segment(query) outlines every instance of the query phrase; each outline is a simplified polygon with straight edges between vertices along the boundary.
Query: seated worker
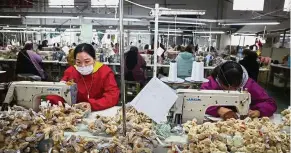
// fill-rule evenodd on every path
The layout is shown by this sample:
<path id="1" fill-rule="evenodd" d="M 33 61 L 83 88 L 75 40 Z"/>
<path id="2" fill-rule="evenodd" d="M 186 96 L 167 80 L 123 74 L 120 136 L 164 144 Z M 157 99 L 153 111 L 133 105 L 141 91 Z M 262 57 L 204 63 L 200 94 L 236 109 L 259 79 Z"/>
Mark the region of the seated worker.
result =
<path id="1" fill-rule="evenodd" d="M 43 69 L 43 65 L 41 56 L 32 51 L 33 45 L 31 42 L 27 42 L 22 50 L 18 53 L 16 65 L 16 73 L 17 75 L 34 76 L 32 75 L 37 76 L 37 78 L 33 77 L 34 79 L 32 80 L 36 80 L 38 81 L 42 80 L 46 80 L 46 76 L 44 71 Z"/>
<path id="2" fill-rule="evenodd" d="M 115 80 L 114 74 L 111 69 L 107 66 L 100 63 L 96 61 L 96 55 L 93 46 L 89 44 L 84 43 L 77 46 L 74 51 L 74 57 L 75 65 L 70 67 L 65 71 L 63 76 L 62 81 L 72 81 L 76 83 L 78 90 L 77 99 L 77 103 L 82 103 L 84 107 L 91 107 L 92 111 L 103 110 L 114 106 L 118 103 L 119 99 L 119 90 L 117 84 Z M 58 104 L 58 101 L 63 101 L 63 98 L 56 96 L 47 96 L 46 99 L 51 101 L 51 103 Z"/>
<path id="3" fill-rule="evenodd" d="M 246 50 L 243 50 L 242 55 L 244 56 L 243 60 L 239 61 L 240 64 L 247 70 L 249 77 L 253 79 L 255 81 L 257 81 L 257 78 L 259 74 L 260 65 L 257 60 L 258 58 L 257 54 L 255 54 L 257 53 L 248 49 L 244 49 Z"/>
<path id="4" fill-rule="evenodd" d="M 201 89 L 208 90 L 237 90 L 240 88 L 246 89 L 250 93 L 251 97 L 251 101 L 250 108 L 248 116 L 253 118 L 258 117 L 268 117 L 272 116 L 275 112 L 277 108 L 275 101 L 267 94 L 265 90 L 256 83 L 253 79 L 249 78 L 247 73 L 245 69 L 239 64 L 232 61 L 228 61 L 216 67 L 213 71 L 212 75 L 208 78 L 209 82 L 202 84 Z M 231 118 L 238 118 L 234 110 L 229 107 L 224 107 L 210 106 L 206 111 L 207 114 L 217 117 L 221 117 L 225 120 Z"/>
<path id="5" fill-rule="evenodd" d="M 143 57 L 139 54 L 138 49 L 137 47 L 133 46 L 132 46 L 129 51 L 125 54 L 125 80 L 130 81 L 137 81 L 142 86 L 146 85 L 145 84 L 146 78 L 145 73 L 146 63 Z"/>
<path id="6" fill-rule="evenodd" d="M 187 46 L 184 52 L 184 50 L 183 50 L 179 53 L 176 59 L 177 63 L 177 71 L 178 69 L 177 73 L 179 74 L 177 74 L 179 78 L 185 79 L 186 77 L 190 77 L 192 72 L 192 67 L 194 59 L 193 52 L 192 53 L 192 48 L 189 46 Z"/>

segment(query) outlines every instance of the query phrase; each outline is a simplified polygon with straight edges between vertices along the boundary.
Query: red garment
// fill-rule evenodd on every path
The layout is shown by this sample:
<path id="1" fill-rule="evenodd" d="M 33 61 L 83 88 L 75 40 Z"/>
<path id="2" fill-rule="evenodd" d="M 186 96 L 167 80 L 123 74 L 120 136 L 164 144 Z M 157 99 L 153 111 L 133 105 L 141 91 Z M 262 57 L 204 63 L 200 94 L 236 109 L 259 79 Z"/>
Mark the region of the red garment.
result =
<path id="1" fill-rule="evenodd" d="M 64 73 L 64 75 L 62 79 L 62 81 L 68 81 L 72 80 L 76 83 L 77 83 L 78 92 L 77 97 L 77 103 L 82 102 L 89 102 L 93 111 L 103 110 L 114 106 L 118 103 L 119 99 L 119 96 L 120 92 L 114 77 L 114 73 L 112 71 L 109 67 L 105 65 L 101 65 L 101 67 L 100 68 L 96 70 L 96 65 L 95 65 L 93 74 L 87 75 L 88 76 L 83 76 L 72 66 L 67 69 Z M 49 100 L 53 103 L 55 103 L 55 101 L 59 101 L 60 99 L 55 96 L 47 96 L 47 100 Z M 89 100 L 88 97 L 88 93 L 86 87 L 86 85 L 89 91 Z M 93 78 L 93 83 L 92 81 Z M 91 91 L 90 89 L 91 86 Z"/>

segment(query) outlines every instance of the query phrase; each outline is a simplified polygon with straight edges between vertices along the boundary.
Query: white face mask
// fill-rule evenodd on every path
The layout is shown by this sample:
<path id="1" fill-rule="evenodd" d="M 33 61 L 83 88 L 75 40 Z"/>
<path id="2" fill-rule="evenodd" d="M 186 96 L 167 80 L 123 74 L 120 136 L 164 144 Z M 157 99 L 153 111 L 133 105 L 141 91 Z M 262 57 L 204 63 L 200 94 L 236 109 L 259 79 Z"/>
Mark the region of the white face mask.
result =
<path id="1" fill-rule="evenodd" d="M 93 69 L 93 65 L 88 65 L 90 66 L 79 67 L 78 65 L 77 70 L 78 72 L 83 75 L 88 75 L 92 73 L 94 68 Z"/>

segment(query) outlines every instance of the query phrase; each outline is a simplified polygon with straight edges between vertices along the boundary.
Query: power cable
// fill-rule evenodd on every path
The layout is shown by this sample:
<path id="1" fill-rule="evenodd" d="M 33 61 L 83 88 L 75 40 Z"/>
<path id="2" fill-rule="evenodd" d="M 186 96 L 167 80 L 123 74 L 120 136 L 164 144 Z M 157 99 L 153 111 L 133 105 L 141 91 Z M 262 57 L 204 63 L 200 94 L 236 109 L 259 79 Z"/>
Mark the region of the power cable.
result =
<path id="1" fill-rule="evenodd" d="M 124 0 L 127 2 L 138 6 L 146 9 L 150 9 L 151 10 L 155 8 L 148 7 L 137 3 L 136 3 L 129 0 Z"/>

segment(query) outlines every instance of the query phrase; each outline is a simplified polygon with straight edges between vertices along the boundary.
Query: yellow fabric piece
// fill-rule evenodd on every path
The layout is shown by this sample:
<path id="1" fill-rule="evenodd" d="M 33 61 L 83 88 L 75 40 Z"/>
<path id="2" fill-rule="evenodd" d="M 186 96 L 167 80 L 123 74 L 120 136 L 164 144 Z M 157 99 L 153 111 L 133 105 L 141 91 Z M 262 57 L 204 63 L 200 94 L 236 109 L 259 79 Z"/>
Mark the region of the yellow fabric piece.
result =
<path id="1" fill-rule="evenodd" d="M 97 72 L 103 65 L 103 63 L 97 62 L 95 62 L 93 73 Z"/>
<path id="2" fill-rule="evenodd" d="M 93 73 L 97 72 L 103 65 L 103 63 L 97 62 L 96 61 L 93 69 Z M 78 68 L 76 67 L 78 66 L 74 65 L 75 68 Z"/>
<path id="3" fill-rule="evenodd" d="M 257 50 L 257 52 L 256 52 L 258 56 L 261 56 L 261 50 L 259 50 L 261 49 Z"/>
<path id="4" fill-rule="evenodd" d="M 69 52 L 68 57 L 67 55 L 67 60 L 69 65 L 72 66 L 75 64 L 74 55 L 74 49 L 70 49 Z"/>

